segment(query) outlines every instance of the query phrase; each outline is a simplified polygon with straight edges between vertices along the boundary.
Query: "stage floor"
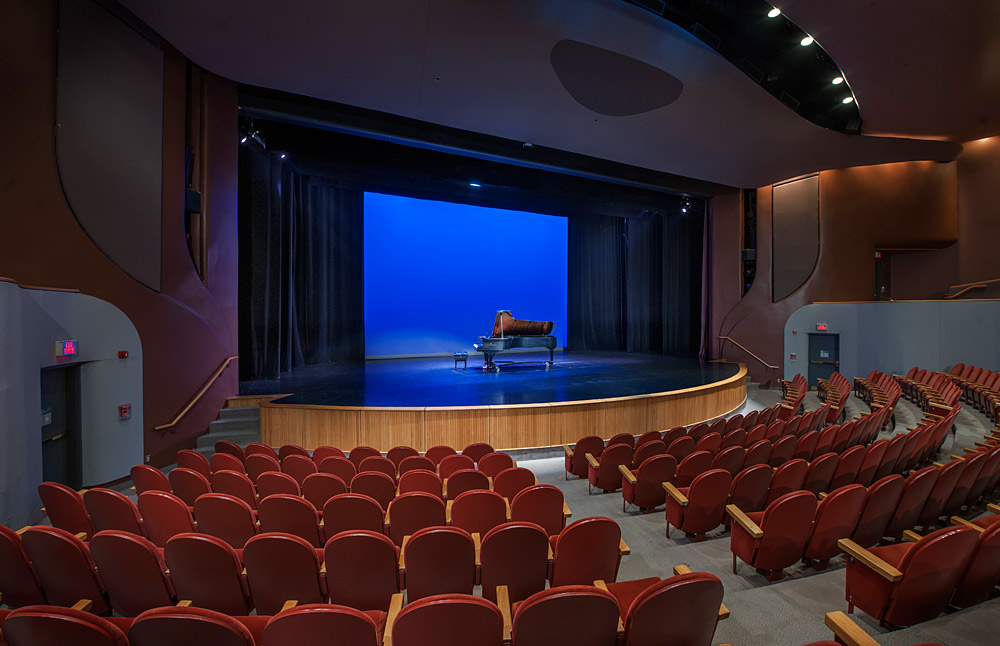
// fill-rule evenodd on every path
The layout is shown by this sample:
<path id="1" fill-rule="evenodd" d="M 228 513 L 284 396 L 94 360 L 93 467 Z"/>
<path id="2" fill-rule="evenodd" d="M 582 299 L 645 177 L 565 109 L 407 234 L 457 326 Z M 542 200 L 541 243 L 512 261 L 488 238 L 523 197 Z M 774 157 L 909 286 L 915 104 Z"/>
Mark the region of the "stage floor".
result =
<path id="1" fill-rule="evenodd" d="M 454 369 L 454 361 L 450 357 L 372 361 L 298 368 L 276 380 L 242 382 L 240 395 L 294 393 L 272 402 L 276 404 L 365 407 L 432 407 L 514 405 L 592 400 L 634 396 L 693 388 L 719 382 L 737 374 L 741 367 L 734 363 L 708 363 L 696 359 L 648 354 L 611 352 L 564 352 L 556 354 L 554 364 L 546 369 L 547 352 L 498 355 L 500 372 L 482 371 L 482 355 L 470 353 L 467 370 Z"/>

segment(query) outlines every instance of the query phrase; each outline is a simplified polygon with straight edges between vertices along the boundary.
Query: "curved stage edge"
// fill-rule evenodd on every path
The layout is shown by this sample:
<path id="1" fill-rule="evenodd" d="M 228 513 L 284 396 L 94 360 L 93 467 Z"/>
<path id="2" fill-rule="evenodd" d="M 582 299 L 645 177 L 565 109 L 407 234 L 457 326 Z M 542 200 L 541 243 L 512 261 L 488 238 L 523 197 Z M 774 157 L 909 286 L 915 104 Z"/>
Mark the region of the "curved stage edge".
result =
<path id="1" fill-rule="evenodd" d="M 603 399 L 527 404 L 438 407 L 363 407 L 260 403 L 261 442 L 274 446 L 297 444 L 311 450 L 323 444 L 347 449 L 364 444 L 384 452 L 398 445 L 411 446 L 422 452 L 432 445 L 449 445 L 458 449 L 476 442 L 486 442 L 498 450 L 509 450 L 548 447 L 574 443 L 584 435 L 595 434 L 607 439 L 621 431 L 637 435 L 650 430 L 663 430 L 678 426 L 688 426 L 727 415 L 743 406 L 747 397 L 745 364 L 740 363 L 737 374 L 723 380 L 695 387 L 671 391 Z"/>

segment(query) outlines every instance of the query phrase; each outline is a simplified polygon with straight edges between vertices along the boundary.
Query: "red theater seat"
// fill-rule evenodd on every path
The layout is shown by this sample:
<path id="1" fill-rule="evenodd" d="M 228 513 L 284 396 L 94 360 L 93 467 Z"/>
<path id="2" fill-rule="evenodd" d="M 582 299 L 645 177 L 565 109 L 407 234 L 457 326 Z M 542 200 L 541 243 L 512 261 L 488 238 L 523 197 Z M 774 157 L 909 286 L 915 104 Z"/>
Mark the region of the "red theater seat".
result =
<path id="1" fill-rule="evenodd" d="M 526 489 L 537 484 L 537 480 L 533 472 L 528 469 L 521 467 L 514 467 L 502 470 L 493 480 L 493 491 L 498 493 L 509 501 L 512 501 L 517 494 Z"/>
<path id="2" fill-rule="evenodd" d="M 306 477 L 311 474 L 316 473 L 318 469 L 314 461 L 307 455 L 291 454 L 284 457 L 281 461 L 281 470 L 295 479 L 300 488 Z"/>
<path id="3" fill-rule="evenodd" d="M 773 444 L 771 454 L 768 461 L 769 465 L 776 468 L 786 463 L 792 459 L 796 451 L 798 439 L 795 435 L 785 435 L 776 440 Z"/>
<path id="4" fill-rule="evenodd" d="M 22 543 L 20 535 L 3 525 L 0 525 L 0 589 L 3 595 L 2 602 L 13 608 L 30 605 L 46 604 L 46 599 Z"/>
<path id="5" fill-rule="evenodd" d="M 434 462 L 424 456 L 406 456 L 400 463 L 398 473 L 400 477 L 404 474 L 412 470 L 425 470 L 436 474 L 436 466 Z"/>
<path id="6" fill-rule="evenodd" d="M 358 493 L 346 493 L 335 496 L 327 501 L 323 508 L 323 516 L 325 535 L 329 538 L 341 532 L 351 530 L 365 530 L 384 533 L 385 514 L 378 502 L 372 498 Z"/>
<path id="7" fill-rule="evenodd" d="M 580 438 L 572 449 L 567 445 L 563 446 L 565 454 L 564 467 L 566 480 L 570 473 L 584 479 L 588 474 L 588 463 L 585 455 L 590 454 L 596 458 L 600 457 L 604 449 L 604 442 L 600 437 L 592 435 Z"/>
<path id="8" fill-rule="evenodd" d="M 864 486 L 869 486 L 876 480 L 875 475 L 888 447 L 889 440 L 882 439 L 867 447 L 865 455 L 854 483 Z"/>
<path id="9" fill-rule="evenodd" d="M 734 477 L 727 502 L 728 505 L 733 505 L 745 512 L 751 512 L 762 511 L 766 505 L 767 497 L 773 472 L 770 466 L 759 464 L 744 468 Z M 728 526 L 729 521 L 727 516 L 726 522 Z"/>
<path id="10" fill-rule="evenodd" d="M 429 493 L 443 499 L 441 478 L 438 475 L 431 471 L 420 469 L 406 472 L 399 477 L 398 494 L 403 494 L 413 492 L 420 492 Z"/>
<path id="11" fill-rule="evenodd" d="M 785 494 L 803 489 L 803 485 L 810 465 L 803 460 L 793 460 L 783 464 L 775 469 L 771 481 L 767 502 L 768 505 Z"/>
<path id="12" fill-rule="evenodd" d="M 347 485 L 343 480 L 336 476 L 326 473 L 314 473 L 309 475 L 304 479 L 302 487 L 303 497 L 312 504 L 316 509 L 321 510 L 329 499 L 335 496 L 347 493 Z"/>
<path id="13" fill-rule="evenodd" d="M 220 470 L 232 470 L 240 472 L 245 472 L 245 464 L 242 458 L 226 452 L 217 452 L 209 458 L 210 468 L 213 473 Z"/>
<path id="14" fill-rule="evenodd" d="M 390 630 L 393 646 L 500 646 L 503 636 L 503 622 L 500 611 L 495 604 L 482 598 L 461 594 L 447 594 L 428 597 L 409 604 L 399 612 Z"/>
<path id="15" fill-rule="evenodd" d="M 161 553 L 151 542 L 144 538 L 116 530 L 106 530 L 97 534 L 89 542 L 90 551 L 113 607 L 117 613 L 127 617 L 134 617 L 151 608 L 173 605 L 176 601 L 173 585 L 167 577 L 166 566 Z"/>
<path id="16" fill-rule="evenodd" d="M 669 447 L 675 440 L 686 435 L 687 433 L 685 427 L 680 426 L 669 429 L 663 432 L 661 440 L 663 441 L 665 446 Z"/>
<path id="17" fill-rule="evenodd" d="M 261 474 L 268 472 L 280 472 L 280 464 L 275 457 L 266 454 L 258 453 L 248 454 L 246 461 L 246 474 L 255 485 Z"/>
<path id="18" fill-rule="evenodd" d="M 667 535 L 669 539 L 670 526 L 675 527 L 686 534 L 693 541 L 704 540 L 705 534 L 719 526 L 722 522 L 732 482 L 732 478 L 727 471 L 720 469 L 710 470 L 695 477 L 689 487 L 677 488 L 670 483 L 663 483 L 668 495 L 666 502 Z"/>
<path id="19" fill-rule="evenodd" d="M 817 495 L 824 492 L 828 492 L 834 490 L 830 485 L 839 463 L 839 456 L 835 453 L 826 453 L 818 457 L 810 462 L 802 488 Z"/>
<path id="20" fill-rule="evenodd" d="M 759 464 L 767 465 L 768 464 L 772 448 L 772 444 L 769 440 L 763 439 L 749 446 L 745 455 L 743 468 Z"/>
<path id="21" fill-rule="evenodd" d="M 625 444 L 634 449 L 635 445 L 635 437 L 629 433 L 619 433 L 612 436 L 607 442 L 607 449 L 614 445 L 621 444 Z"/>
<path id="22" fill-rule="evenodd" d="M 665 493 L 662 487 L 663 482 L 671 482 L 674 478 L 677 466 L 675 458 L 668 454 L 658 454 L 648 458 L 637 468 L 634 474 L 622 464 L 619 468 L 623 477 L 622 485 L 623 507 L 624 512 L 627 504 L 637 505 L 643 511 L 651 510 L 665 502 Z"/>
<path id="23" fill-rule="evenodd" d="M 54 482 L 42 482 L 37 489 L 46 513 L 52 525 L 73 534 L 84 533 L 88 538 L 94 534 L 94 529 L 80 493 L 62 484 Z"/>
<path id="24" fill-rule="evenodd" d="M 972 555 L 958 583 L 950 604 L 957 607 L 962 608 L 986 601 L 991 597 L 1000 578 L 1000 524 L 994 523 L 986 528 L 974 526 L 979 533 L 978 540 Z"/>
<path id="25" fill-rule="evenodd" d="M 635 448 L 637 449 L 648 442 L 653 441 L 662 441 L 662 437 L 660 431 L 648 431 L 640 435 L 636 441 Z"/>
<path id="26" fill-rule="evenodd" d="M 848 540 L 841 541 L 841 547 L 848 555 L 846 590 L 849 613 L 856 606 L 884 625 L 908 626 L 935 618 L 944 610 L 971 558 L 979 536 L 977 530 L 967 527 L 949 527 L 934 532 L 913 543 L 903 543 L 867 550 Z"/>
<path id="27" fill-rule="evenodd" d="M 694 451 L 679 462 L 673 481 L 673 484 L 678 487 L 686 487 L 690 485 L 694 477 L 710 469 L 713 457 L 713 455 L 707 451 Z"/>
<path id="28" fill-rule="evenodd" d="M 490 490 L 490 482 L 487 475 L 477 469 L 462 469 L 452 474 L 448 479 L 443 481 L 443 492 L 446 499 L 453 499 L 467 491 L 482 490 L 486 491 Z"/>
<path id="29" fill-rule="evenodd" d="M 297 536 L 307 541 L 316 548 L 321 548 L 324 542 L 320 526 L 320 520 L 318 511 L 311 503 L 301 497 L 282 494 L 276 494 L 262 499 L 259 504 L 259 520 L 261 532 L 272 533 L 283 533 Z"/>
<path id="30" fill-rule="evenodd" d="M 689 455 L 695 450 L 696 440 L 689 436 L 684 435 L 675 439 L 667 445 L 667 454 L 671 455 L 679 462 Z"/>
<path id="31" fill-rule="evenodd" d="M 323 459 L 320 464 L 319 472 L 325 473 L 339 477 L 345 484 L 349 484 L 357 474 L 357 470 L 353 463 L 345 457 L 339 456 L 330 456 Z"/>
<path id="32" fill-rule="evenodd" d="M 401 545 L 404 536 L 412 535 L 418 530 L 429 527 L 445 526 L 446 522 L 445 504 L 441 499 L 430 494 L 415 492 L 400 495 L 391 502 L 386 517 L 386 522 L 388 526 L 388 535 L 396 545 Z"/>
<path id="33" fill-rule="evenodd" d="M 585 585 L 596 580 L 611 582 L 616 580 L 621 557 L 628 550 L 623 548 L 620 529 L 617 523 L 609 518 L 597 517 L 589 517 L 576 522 L 566 527 L 553 541 L 554 555 L 550 580 L 552 587 L 563 585 Z"/>
<path id="34" fill-rule="evenodd" d="M 685 644 L 711 646 L 719 618 L 729 615 L 722 612 L 723 586 L 717 576 L 703 572 L 687 572 L 662 580 L 654 578 L 630 582 L 608 584 L 608 590 L 615 596 L 624 622 L 625 634 L 623 644 L 628 645 L 659 644 Z"/>
<path id="35" fill-rule="evenodd" d="M 211 488 L 213 493 L 224 494 L 238 498 L 255 510 L 257 506 L 257 497 L 256 488 L 250 478 L 245 474 L 239 472 L 224 470 L 211 475 Z"/>
<path id="36" fill-rule="evenodd" d="M 88 547 L 80 538 L 66 531 L 52 527 L 37 526 L 26 529 L 21 536 L 23 545 L 49 603 L 55 605 L 70 607 L 83 598 L 93 601 L 92 611 L 96 614 L 108 613 L 111 609 Z"/>
<path id="37" fill-rule="evenodd" d="M 399 592 L 398 551 L 390 539 L 380 532 L 361 530 L 350 530 L 341 532 L 331 537 L 324 548 L 324 562 L 326 570 L 326 581 L 330 602 L 361 610 L 387 611 L 393 594 Z"/>
<path id="38" fill-rule="evenodd" d="M 145 536 L 145 531 L 136 503 L 123 494 L 110 489 L 100 488 L 93 488 L 84 492 L 83 496 L 84 504 L 95 530 L 100 531 L 110 529 L 115 529 L 132 533 L 141 536 Z"/>
<path id="39" fill-rule="evenodd" d="M 247 578 L 258 615 L 273 615 L 280 611 L 285 601 L 294 599 L 301 603 L 321 603 L 326 601 L 325 588 L 320 576 L 320 565 L 316 549 L 302 538 L 286 534 L 266 533 L 254 537 L 247 542 L 243 552 L 243 558 L 247 573 Z"/>
<path id="40" fill-rule="evenodd" d="M 193 607 L 169 607 L 149 610 L 136 618 L 129 630 L 128 636 L 130 646 L 175 646 L 181 644 L 192 646 L 208 645 L 219 646 L 255 646 L 255 640 L 247 626 L 233 618 L 208 609 Z"/>
<path id="41" fill-rule="evenodd" d="M 387 510 L 396 493 L 396 486 L 393 480 L 385 474 L 376 472 L 357 473 L 350 483 L 350 492 L 359 493 L 376 500 L 384 510 Z"/>
<path id="42" fill-rule="evenodd" d="M 633 450 L 631 446 L 622 443 L 608 446 L 600 457 L 588 454 L 588 493 L 594 488 L 602 490 L 606 493 L 617 490 L 621 488 L 622 476 L 619 470 L 620 465 L 630 466 L 632 462 Z"/>
<path id="43" fill-rule="evenodd" d="M 746 451 L 742 446 L 728 446 L 720 450 L 713 458 L 711 466 L 712 469 L 720 468 L 726 470 L 733 478 L 742 468 Z"/>
<path id="44" fill-rule="evenodd" d="M 740 447 L 744 447 L 747 434 L 745 429 L 739 428 L 727 433 L 723 438 L 721 445 L 721 449 L 735 446 Z"/>
<path id="45" fill-rule="evenodd" d="M 441 479 L 447 478 L 457 471 L 464 469 L 475 469 L 475 461 L 471 456 L 456 454 L 445 456 L 438 466 L 438 474 Z"/>
<path id="46" fill-rule="evenodd" d="M 544 589 L 547 577 L 550 547 L 549 539 L 542 527 L 534 523 L 513 521 L 496 527 L 481 537 L 481 581 L 483 597 L 496 602 L 496 586 L 507 586 L 510 603 L 516 603 Z"/>
<path id="47" fill-rule="evenodd" d="M 710 426 L 708 423 L 702 422 L 691 427 L 687 432 L 687 436 L 691 438 L 695 443 L 710 432 Z"/>
<path id="48" fill-rule="evenodd" d="M 261 500 L 269 496 L 280 494 L 297 496 L 301 496 L 301 489 L 298 482 L 294 477 L 286 473 L 280 472 L 266 472 L 259 476 L 256 483 L 258 498 Z"/>
<path id="49" fill-rule="evenodd" d="M 486 443 L 473 443 L 464 448 L 461 453 L 470 457 L 477 463 L 485 455 L 495 452 L 495 449 L 490 445 Z"/>
<path id="50" fill-rule="evenodd" d="M 562 491 L 555 486 L 542 484 L 533 486 L 523 490 L 511 500 L 511 520 L 530 522 L 541 526 L 549 536 L 554 536 L 560 533 L 565 526 L 565 503 Z"/>
<path id="51" fill-rule="evenodd" d="M 237 458 L 241 463 L 245 461 L 245 451 L 236 443 L 226 440 L 220 440 L 215 443 L 214 448 L 216 453 L 222 453 L 230 455 Z"/>
<path id="52" fill-rule="evenodd" d="M 435 466 L 439 465 L 443 458 L 449 455 L 454 455 L 457 453 L 455 449 L 450 446 L 444 445 L 436 445 L 438 446 L 433 446 L 427 449 L 424 456 L 433 462 Z"/>
<path id="53" fill-rule="evenodd" d="M 476 579 L 476 552 L 472 535 L 457 527 L 427 527 L 412 534 L 402 549 L 400 564 L 401 577 L 407 591 L 407 599 L 411 602 L 434 595 L 451 593 L 472 594 Z"/>
<path id="54" fill-rule="evenodd" d="M 937 479 L 921 511 L 917 524 L 924 527 L 928 527 L 934 525 L 943 513 L 944 508 L 965 468 L 965 462 L 961 460 L 954 460 L 939 468 Z"/>
<path id="55" fill-rule="evenodd" d="M 284 462 L 284 459 L 292 455 L 296 455 L 311 458 L 308 450 L 301 446 L 296 444 L 285 444 L 278 448 L 278 458 L 279 462 Z"/>
<path id="56" fill-rule="evenodd" d="M 208 535 L 191 533 L 177 535 L 169 540 L 164 550 L 164 557 L 178 599 L 191 600 L 194 606 L 210 609 L 230 615 L 247 615 L 252 607 L 249 597 L 249 589 L 242 573 L 243 565 L 236 551 L 225 541 Z"/>
<path id="57" fill-rule="evenodd" d="M 721 448 L 722 436 L 716 432 L 710 432 L 704 436 L 696 443 L 695 452 L 706 451 L 714 456 Z"/>
<path id="58" fill-rule="evenodd" d="M 867 489 L 866 501 L 857 525 L 851 538 L 856 543 L 864 547 L 870 547 L 881 541 L 892 519 L 905 485 L 903 477 L 899 475 L 891 475 L 878 481 Z"/>
<path id="59" fill-rule="evenodd" d="M 515 466 L 514 460 L 508 454 L 500 452 L 493 452 L 482 457 L 478 462 L 476 468 L 492 478 L 504 470 Z"/>
<path id="60" fill-rule="evenodd" d="M 451 504 L 450 522 L 452 526 L 460 528 L 470 533 L 478 533 L 482 536 L 495 527 L 507 522 L 507 504 L 501 495 L 492 491 L 475 490 L 462 493 Z"/>
<path id="61" fill-rule="evenodd" d="M 40 605 L 32 605 L 10 612 L 4 620 L 2 637 L 9 646 L 130 646 L 123 631 L 109 621 L 85 611 L 69 608 Z"/>
<path id="62" fill-rule="evenodd" d="M 190 509 L 181 499 L 169 493 L 160 491 L 147 491 L 138 496 L 137 507 L 143 519 L 143 524 L 147 535 L 152 542 L 159 547 L 164 547 L 170 538 L 178 534 L 197 531 Z"/>
<path id="63" fill-rule="evenodd" d="M 792 457 L 798 459 L 811 460 L 817 447 L 820 433 L 817 431 L 810 431 L 797 438 L 796 443 L 795 451 Z"/>
<path id="64" fill-rule="evenodd" d="M 207 494 L 200 497 L 195 503 L 194 511 L 195 517 L 199 519 L 198 528 L 199 533 L 210 535 L 222 540 L 235 549 L 242 549 L 248 540 L 260 532 L 253 509 L 245 502 L 236 497 L 223 494 Z"/>
<path id="65" fill-rule="evenodd" d="M 244 451 L 245 455 L 245 460 L 249 458 L 251 455 L 260 454 L 268 456 L 272 458 L 277 462 L 278 460 L 278 452 L 272 447 L 262 443 L 256 442 L 248 444 Z M 323 447 L 318 447 L 318 450 Z"/>
<path id="66" fill-rule="evenodd" d="M 358 473 L 371 472 L 377 472 L 382 473 L 391 478 L 395 481 L 397 476 L 397 470 L 395 464 L 387 458 L 380 455 L 365 457 L 361 462 L 358 468 Z"/>
<path id="67" fill-rule="evenodd" d="M 377 456 L 381 456 L 381 452 L 374 448 L 369 446 L 357 446 L 349 452 L 348 457 L 360 474 L 361 469 L 360 468 L 361 463 L 365 458 Z"/>
<path id="68" fill-rule="evenodd" d="M 211 492 L 211 486 L 208 478 L 196 471 L 189 469 L 179 467 L 170 471 L 168 477 L 173 493 L 180 498 L 190 507 L 194 506 L 194 501 L 200 496 Z"/>
<path id="69" fill-rule="evenodd" d="M 516 605 L 512 619 L 512 641 L 519 646 L 549 646 L 553 644 L 571 644 L 575 646 L 609 646 L 617 643 L 618 605 L 613 595 L 606 590 L 587 585 L 568 585 L 537 592 Z"/>
<path id="70" fill-rule="evenodd" d="M 938 476 L 938 469 L 934 467 L 926 467 L 913 473 L 906 478 L 901 496 L 897 502 L 895 510 L 888 526 L 885 531 L 885 536 L 898 539 L 902 536 L 904 531 L 910 529 L 916 525 L 920 513 L 933 488 Z"/>
<path id="71" fill-rule="evenodd" d="M 833 492 L 819 502 L 811 534 L 804 550 L 803 559 L 810 563 L 814 569 L 821 570 L 827 567 L 830 560 L 841 553 L 838 543 L 840 539 L 849 538 L 854 532 L 867 497 L 867 490 L 860 485 L 849 485 Z"/>
<path id="72" fill-rule="evenodd" d="M 866 452 L 866 448 L 862 446 L 856 446 L 850 448 L 839 456 L 838 464 L 833 476 L 829 485 L 830 491 L 856 482 L 858 472 L 864 460 Z"/>
<path id="73" fill-rule="evenodd" d="M 397 472 L 399 472 L 399 468 L 403 460 L 408 457 L 419 456 L 419 452 L 415 448 L 408 446 L 396 446 L 387 451 L 386 456 L 396 467 Z"/>
<path id="74" fill-rule="evenodd" d="M 733 571 L 737 574 L 737 556 L 771 581 L 779 579 L 783 576 L 783 569 L 799 561 L 802 557 L 806 543 L 811 532 L 816 508 L 816 498 L 811 492 L 797 491 L 787 494 L 770 503 L 763 512 L 744 513 L 732 505 L 726 507 L 733 519 L 731 541 L 731 549 L 733 553 Z"/>
<path id="75" fill-rule="evenodd" d="M 382 642 L 386 617 L 385 612 L 365 612 L 341 605 L 309 604 L 294 607 L 270 618 L 263 631 L 263 644 L 270 646 L 296 646 L 329 643 L 331 636 L 335 636 L 336 643 L 360 646 L 380 646 Z"/>
<path id="76" fill-rule="evenodd" d="M 177 463 L 177 467 L 190 469 L 202 474 L 206 478 L 210 478 L 211 471 L 208 459 L 203 455 L 196 451 L 188 449 L 183 449 L 178 451 L 176 455 Z"/>

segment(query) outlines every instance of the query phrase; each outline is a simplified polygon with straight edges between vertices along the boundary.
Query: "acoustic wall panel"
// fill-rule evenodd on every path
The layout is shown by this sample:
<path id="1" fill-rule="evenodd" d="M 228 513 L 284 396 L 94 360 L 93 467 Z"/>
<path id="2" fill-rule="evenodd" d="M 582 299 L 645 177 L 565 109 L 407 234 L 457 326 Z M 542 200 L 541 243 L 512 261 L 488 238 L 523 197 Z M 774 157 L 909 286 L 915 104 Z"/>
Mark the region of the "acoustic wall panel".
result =
<path id="1" fill-rule="evenodd" d="M 819 175 L 817 174 L 773 186 L 773 258 L 772 262 L 773 278 L 773 301 L 777 302 L 789 296 L 804 284 L 811 274 L 817 262 L 819 251 Z"/>
<path id="2" fill-rule="evenodd" d="M 59 3 L 59 26 L 56 113 L 57 122 L 56 151 L 60 176 L 66 199 L 83 229 L 108 258 L 137 281 L 155 290 L 160 290 L 162 161 L 163 57 L 160 49 L 91 0 L 64 0 Z"/>

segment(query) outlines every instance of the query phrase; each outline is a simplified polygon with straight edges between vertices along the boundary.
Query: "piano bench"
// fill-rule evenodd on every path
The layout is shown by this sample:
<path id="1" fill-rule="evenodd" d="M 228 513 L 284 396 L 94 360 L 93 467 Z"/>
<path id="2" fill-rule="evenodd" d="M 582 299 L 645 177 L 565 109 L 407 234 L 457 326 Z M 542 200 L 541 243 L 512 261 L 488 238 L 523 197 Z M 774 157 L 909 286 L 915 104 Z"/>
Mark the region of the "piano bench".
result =
<path id="1" fill-rule="evenodd" d="M 461 361 L 463 364 L 463 369 L 467 369 L 468 352 L 454 352 L 455 369 L 457 370 L 458 364 Z"/>

